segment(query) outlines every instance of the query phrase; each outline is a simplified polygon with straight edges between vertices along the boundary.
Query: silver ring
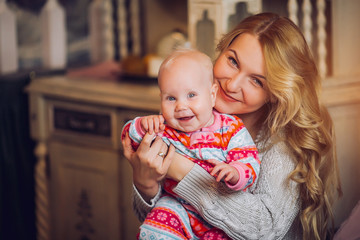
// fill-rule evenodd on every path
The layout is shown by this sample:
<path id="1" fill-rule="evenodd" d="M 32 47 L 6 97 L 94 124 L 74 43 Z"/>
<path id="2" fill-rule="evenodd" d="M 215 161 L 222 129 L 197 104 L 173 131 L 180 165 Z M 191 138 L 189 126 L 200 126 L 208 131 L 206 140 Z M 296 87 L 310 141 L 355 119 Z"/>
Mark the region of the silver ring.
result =
<path id="1" fill-rule="evenodd" d="M 163 158 L 164 158 L 164 154 L 165 155 L 163 152 L 159 152 L 158 155 L 159 156 Z"/>

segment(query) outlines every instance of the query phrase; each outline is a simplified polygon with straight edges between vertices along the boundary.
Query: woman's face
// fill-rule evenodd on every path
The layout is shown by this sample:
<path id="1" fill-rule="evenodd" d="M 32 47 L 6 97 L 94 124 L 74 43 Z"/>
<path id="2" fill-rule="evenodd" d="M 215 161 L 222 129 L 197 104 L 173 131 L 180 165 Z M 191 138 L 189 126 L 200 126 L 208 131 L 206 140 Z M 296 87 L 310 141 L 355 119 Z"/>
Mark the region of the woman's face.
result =
<path id="1" fill-rule="evenodd" d="M 244 114 L 254 112 L 258 110 L 268 101 L 269 97 L 267 89 L 267 82 L 265 78 L 266 71 L 264 61 L 264 57 L 260 43 L 256 37 L 247 33 L 245 33 L 238 36 L 227 49 L 221 53 L 214 66 L 214 77 L 219 87 L 215 107 L 220 112 L 231 114 Z"/>

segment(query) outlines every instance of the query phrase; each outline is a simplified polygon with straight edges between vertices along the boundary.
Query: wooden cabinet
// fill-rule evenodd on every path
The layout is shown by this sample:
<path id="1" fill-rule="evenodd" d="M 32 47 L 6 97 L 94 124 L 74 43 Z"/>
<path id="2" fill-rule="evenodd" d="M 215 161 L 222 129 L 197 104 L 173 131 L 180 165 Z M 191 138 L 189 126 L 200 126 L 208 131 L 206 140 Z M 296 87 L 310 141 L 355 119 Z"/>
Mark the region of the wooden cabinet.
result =
<path id="1" fill-rule="evenodd" d="M 53 239 L 63 240 L 64 239 L 120 239 L 121 234 L 130 235 L 123 232 L 121 212 L 122 198 L 129 195 L 120 189 L 118 174 L 121 169 L 119 162 L 119 158 L 116 153 L 99 149 L 85 148 L 63 142 L 51 141 L 49 144 L 51 174 L 50 197 L 53 232 Z M 134 222 L 134 228 L 139 223 Z M 137 229 L 131 229 L 132 232 Z M 122 238 L 125 239 L 133 239 L 131 238 Z"/>
<path id="2" fill-rule="evenodd" d="M 54 78 L 35 79 L 28 87 L 30 102 L 31 133 L 33 138 L 39 142 L 35 150 L 38 160 L 36 168 L 36 198 L 38 238 L 59 240 L 68 239 L 97 239 L 101 240 L 136 239 L 139 223 L 132 210 L 131 196 L 132 186 L 132 169 L 122 153 L 120 135 L 124 123 L 136 116 L 159 113 L 159 97 L 157 87 L 154 83 L 140 85 L 127 83 L 101 82 L 94 80 L 71 79 L 63 77 L 52 77 Z"/>

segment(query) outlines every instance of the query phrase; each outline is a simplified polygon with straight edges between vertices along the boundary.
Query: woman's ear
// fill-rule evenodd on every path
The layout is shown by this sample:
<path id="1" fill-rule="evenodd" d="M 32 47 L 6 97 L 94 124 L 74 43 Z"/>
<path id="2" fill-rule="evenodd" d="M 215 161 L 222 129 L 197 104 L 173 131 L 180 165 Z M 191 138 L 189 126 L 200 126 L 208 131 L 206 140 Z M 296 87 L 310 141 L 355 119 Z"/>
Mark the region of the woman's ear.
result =
<path id="1" fill-rule="evenodd" d="M 276 99 L 274 95 L 270 95 L 267 100 L 266 103 L 272 103 L 272 104 L 276 102 Z"/>
<path id="2" fill-rule="evenodd" d="M 214 83 L 211 88 L 211 97 L 212 105 L 214 108 L 215 104 L 216 98 L 218 90 L 218 85 L 215 83 Z"/>

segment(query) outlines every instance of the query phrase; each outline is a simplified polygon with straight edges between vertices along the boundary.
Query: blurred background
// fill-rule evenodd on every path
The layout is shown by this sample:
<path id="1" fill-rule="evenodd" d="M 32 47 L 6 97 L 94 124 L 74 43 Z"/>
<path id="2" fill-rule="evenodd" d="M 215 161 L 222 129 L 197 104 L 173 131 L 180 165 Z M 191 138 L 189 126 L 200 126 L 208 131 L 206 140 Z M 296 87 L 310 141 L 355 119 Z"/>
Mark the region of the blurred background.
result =
<path id="1" fill-rule="evenodd" d="M 38 110 L 40 105 L 29 100 L 40 96 L 41 101 L 65 101 L 70 108 L 86 102 L 66 95 L 63 83 L 50 85 L 52 77 L 65 77 L 65 83 L 93 94 L 90 85 L 95 89 L 104 87 L 102 94 L 112 95 L 105 86 L 111 81 L 110 89 L 124 89 L 135 94 L 138 88 L 143 89 L 139 93 L 140 102 L 144 102 L 140 95 L 155 87 L 155 81 L 159 65 L 164 57 L 177 47 L 196 47 L 215 59 L 215 46 L 220 37 L 245 17 L 260 12 L 274 12 L 292 19 L 303 31 L 317 61 L 323 83 L 323 100 L 333 117 L 336 129 L 339 164 L 344 195 L 335 207 L 335 224 L 337 228 L 347 219 L 360 198 L 360 113 L 360 30 L 358 26 L 360 19 L 360 0 L 249 0 L 245 1 L 227 0 L 219 1 L 171 0 L 0 0 L 0 195 L 0 239 L 52 239 L 51 229 L 64 230 L 72 228 L 74 233 L 67 239 L 101 239 L 98 234 L 103 228 L 95 229 L 102 224 L 90 217 L 97 205 L 88 201 L 92 187 L 87 191 L 81 183 L 74 196 L 62 188 L 67 177 L 72 175 L 65 171 L 51 177 L 57 166 L 68 165 L 56 165 L 57 159 L 63 159 L 62 150 L 68 153 L 67 158 L 79 158 L 77 150 L 71 155 L 69 149 L 48 144 L 48 140 L 53 140 L 50 130 L 41 132 L 52 118 Z M 117 103 L 103 105 L 95 99 L 90 101 L 91 105 L 98 104 L 101 114 L 107 114 L 104 108 L 114 109 L 115 115 L 122 114 L 124 120 L 135 114 L 133 107 L 144 113 L 156 111 L 156 107 L 122 105 L 118 107 Z M 69 226 L 57 219 L 59 211 L 64 212 L 59 219 L 70 219 L 81 215 L 81 224 Z M 74 145 L 84 146 L 83 142 L 89 139 L 82 128 L 80 135 L 86 139 L 74 140 Z M 96 79 L 96 82 L 82 83 L 67 81 L 73 78 Z M 120 169 L 113 173 L 104 173 L 105 177 L 110 176 L 112 181 L 122 174 Z M 52 205 L 52 199 L 62 195 L 63 190 L 67 198 Z M 111 153 L 121 154 L 120 144 L 116 141 Z M 45 186 L 46 194 L 44 198 L 38 198 L 40 188 Z M 66 206 L 67 201 L 76 202 L 68 209 L 53 209 Z M 120 233 L 113 235 L 125 240 L 124 226 Z M 89 182 L 98 180 L 87 174 L 84 178 Z M 79 131 L 74 135 L 66 135 L 71 141 L 79 136 Z M 119 209 L 132 207 L 116 202 L 114 206 L 122 205 Z M 34 111 L 45 120 L 39 123 Z M 120 102 L 132 100 L 124 95 Z M 60 117 L 73 112 L 58 112 Z M 85 119 L 89 115 L 80 115 L 79 119 Z M 114 155 L 114 159 L 120 159 L 119 155 Z M 116 186 L 124 189 L 130 186 Z M 77 212 L 67 215 L 67 211 Z M 115 216 L 121 218 L 121 212 Z M 85 144 L 85 151 L 90 147 Z"/>

